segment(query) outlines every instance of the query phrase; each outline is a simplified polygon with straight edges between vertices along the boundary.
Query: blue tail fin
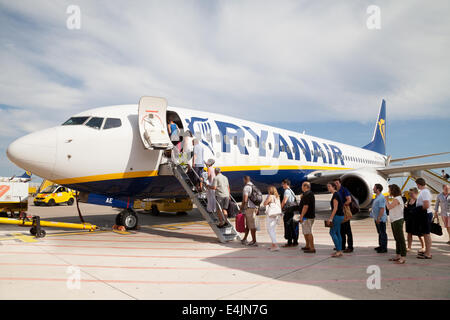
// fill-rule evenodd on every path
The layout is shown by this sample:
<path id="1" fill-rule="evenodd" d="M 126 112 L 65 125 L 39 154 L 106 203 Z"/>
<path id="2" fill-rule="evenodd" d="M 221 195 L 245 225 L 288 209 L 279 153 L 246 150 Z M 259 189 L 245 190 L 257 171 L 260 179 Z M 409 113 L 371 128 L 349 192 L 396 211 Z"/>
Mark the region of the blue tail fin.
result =
<path id="1" fill-rule="evenodd" d="M 25 172 L 20 176 L 17 178 L 31 178 L 32 173 L 28 171 Z"/>
<path id="2" fill-rule="evenodd" d="M 386 153 L 386 103 L 383 98 L 377 122 L 375 126 L 373 137 L 371 142 L 362 148 L 369 150 L 385 155 Z"/>

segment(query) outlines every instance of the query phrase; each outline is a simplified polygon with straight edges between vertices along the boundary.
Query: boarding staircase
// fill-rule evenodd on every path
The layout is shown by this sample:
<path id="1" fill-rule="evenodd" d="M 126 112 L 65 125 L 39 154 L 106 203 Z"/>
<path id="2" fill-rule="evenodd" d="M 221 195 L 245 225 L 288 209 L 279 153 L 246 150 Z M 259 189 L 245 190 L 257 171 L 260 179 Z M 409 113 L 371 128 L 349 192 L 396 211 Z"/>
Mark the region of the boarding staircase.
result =
<path id="1" fill-rule="evenodd" d="M 231 223 L 223 216 L 220 206 L 214 198 L 216 205 L 219 209 L 218 213 L 210 213 L 207 211 L 206 188 L 200 192 L 198 191 L 194 183 L 188 175 L 186 171 L 187 169 L 187 165 L 183 165 L 171 160 L 167 162 L 166 167 L 168 165 L 173 174 L 180 183 L 195 205 L 216 235 L 220 242 L 225 243 L 236 239 L 240 240 L 239 234 Z M 219 222 L 218 215 L 219 213 L 226 223 L 225 227 L 219 228 L 218 226 Z M 191 171 L 195 174 L 197 178 L 199 178 L 195 171 Z M 232 201 L 236 202 L 233 198 Z"/>
<path id="2" fill-rule="evenodd" d="M 420 177 L 421 177 L 426 180 L 427 187 L 433 192 L 431 193 L 436 193 L 438 194 L 442 192 L 442 188 L 444 184 L 449 184 L 449 181 L 443 178 L 430 170 L 423 170 L 421 171 L 420 172 Z"/>

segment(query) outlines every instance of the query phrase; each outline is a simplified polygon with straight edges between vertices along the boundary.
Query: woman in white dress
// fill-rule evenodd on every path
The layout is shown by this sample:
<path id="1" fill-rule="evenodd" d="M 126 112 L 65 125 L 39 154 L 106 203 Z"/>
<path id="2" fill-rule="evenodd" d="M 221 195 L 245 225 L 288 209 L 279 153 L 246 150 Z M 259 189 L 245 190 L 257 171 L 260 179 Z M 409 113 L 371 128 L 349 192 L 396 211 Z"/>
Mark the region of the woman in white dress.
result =
<path id="1" fill-rule="evenodd" d="M 272 251 L 278 251 L 279 247 L 276 240 L 276 227 L 279 223 L 282 213 L 279 194 L 274 186 L 268 186 L 268 195 L 264 203 L 266 207 L 266 218 L 267 230 L 271 239 L 272 243 L 269 249 Z"/>
<path id="2" fill-rule="evenodd" d="M 215 191 L 216 190 L 208 188 L 207 195 L 207 211 L 213 214 L 216 210 Z M 212 166 L 214 165 L 215 161 L 214 159 L 207 159 L 209 160 L 205 163 L 207 167 L 207 171 L 208 177 L 206 181 L 207 185 L 212 185 L 215 174 L 214 168 Z"/>

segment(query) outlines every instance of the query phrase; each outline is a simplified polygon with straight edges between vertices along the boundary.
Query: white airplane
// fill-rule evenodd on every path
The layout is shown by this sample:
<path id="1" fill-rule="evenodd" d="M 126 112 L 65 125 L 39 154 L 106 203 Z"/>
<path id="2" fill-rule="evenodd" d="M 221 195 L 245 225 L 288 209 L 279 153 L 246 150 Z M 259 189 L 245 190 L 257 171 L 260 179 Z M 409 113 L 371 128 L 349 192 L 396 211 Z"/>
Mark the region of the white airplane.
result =
<path id="1" fill-rule="evenodd" d="M 25 171 L 21 176 L 17 176 L 15 175 L 11 177 L 0 177 L 0 182 L 27 182 L 31 181 L 31 177 L 32 173 L 28 171 Z"/>
<path id="2" fill-rule="evenodd" d="M 166 119 L 173 119 L 181 130 L 192 132 L 203 144 L 205 151 L 205 159 L 214 158 L 216 164 L 229 179 L 232 195 L 239 195 L 242 191 L 242 176 L 249 175 L 254 183 L 264 192 L 269 184 L 278 186 L 285 177 L 290 180 L 294 191 L 299 192 L 302 181 L 309 180 L 317 191 L 325 190 L 326 183 L 335 178 L 341 178 L 343 183 L 359 201 L 361 208 L 369 207 L 373 197 L 372 186 L 379 182 L 387 191 L 387 179 L 394 176 L 417 173 L 421 170 L 448 167 L 450 162 L 395 166 L 389 164 L 395 161 L 385 154 L 386 132 L 386 106 L 383 100 L 375 127 L 372 141 L 364 147 L 357 147 L 224 115 L 181 108 L 168 107 L 166 99 L 153 97 L 142 97 L 138 105 L 126 105 L 105 107 L 88 110 L 75 115 L 61 125 L 24 136 L 11 143 L 7 150 L 7 156 L 13 163 L 39 176 L 87 195 L 83 200 L 87 202 L 124 208 L 132 208 L 133 200 L 144 198 L 182 198 L 188 196 L 178 180 L 165 172 L 164 166 L 170 160 L 165 150 L 173 147 L 168 134 Z M 130 210 L 124 210 L 121 214 L 135 214 Z M 411 158 L 427 157 L 432 155 L 420 155 Z M 408 158 L 397 159 L 403 161 Z"/>

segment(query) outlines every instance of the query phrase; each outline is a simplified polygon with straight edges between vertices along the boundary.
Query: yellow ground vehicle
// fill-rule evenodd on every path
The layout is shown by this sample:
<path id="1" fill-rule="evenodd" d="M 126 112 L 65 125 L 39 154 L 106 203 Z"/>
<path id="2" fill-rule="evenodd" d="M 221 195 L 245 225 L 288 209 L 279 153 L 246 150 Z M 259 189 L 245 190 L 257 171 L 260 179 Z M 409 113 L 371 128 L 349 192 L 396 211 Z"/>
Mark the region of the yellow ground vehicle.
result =
<path id="1" fill-rule="evenodd" d="M 184 199 L 165 199 L 151 200 L 147 199 L 141 200 L 136 200 L 134 203 L 134 209 L 144 209 L 145 212 L 149 212 L 153 214 L 153 215 L 157 215 L 161 212 L 175 212 L 180 215 L 192 210 L 193 206 L 192 201 L 188 198 Z"/>
<path id="2" fill-rule="evenodd" d="M 64 203 L 70 206 L 74 203 L 75 199 L 75 195 L 73 191 L 63 186 L 55 185 L 50 185 L 42 191 L 35 196 L 34 200 L 34 204 L 37 206 L 42 205 L 53 206 L 57 204 L 62 204 Z"/>

